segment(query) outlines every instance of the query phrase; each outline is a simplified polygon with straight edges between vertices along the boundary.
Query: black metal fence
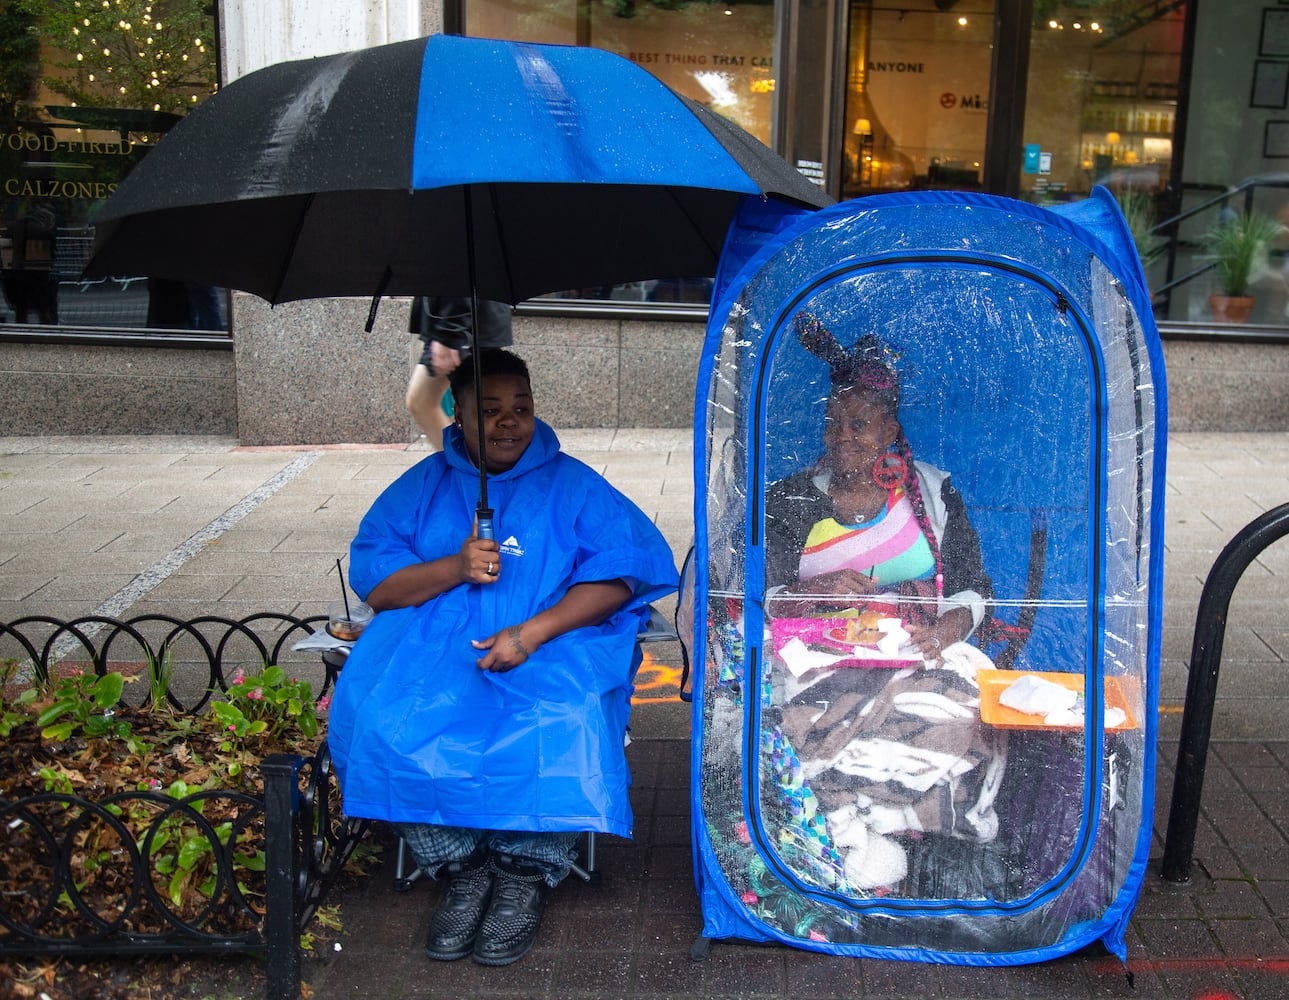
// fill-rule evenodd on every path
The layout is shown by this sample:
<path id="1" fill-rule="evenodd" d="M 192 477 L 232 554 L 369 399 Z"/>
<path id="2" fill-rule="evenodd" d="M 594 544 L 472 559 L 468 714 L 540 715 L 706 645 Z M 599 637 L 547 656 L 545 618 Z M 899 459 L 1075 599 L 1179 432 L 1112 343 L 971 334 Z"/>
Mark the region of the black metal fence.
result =
<path id="1" fill-rule="evenodd" d="M 111 955 L 257 953 L 266 956 L 269 1000 L 300 996 L 300 938 L 369 824 L 341 815 L 338 789 L 325 743 L 311 755 L 275 754 L 261 762 L 262 796 L 234 789 L 204 788 L 181 797 L 148 788 L 91 798 L 56 790 L 15 798 L 0 797 L 0 874 L 22 872 L 22 890 L 0 893 L 0 954 L 102 958 Z M 271 664 L 308 677 L 319 699 L 332 690 L 341 658 L 290 648 L 314 632 L 326 617 L 304 618 L 266 612 L 235 621 L 211 616 L 186 621 L 155 615 L 122 620 L 93 616 L 67 621 L 36 615 L 0 625 L 0 658 L 9 662 L 10 691 L 47 682 L 72 668 L 100 676 L 123 669 L 149 682 L 125 688 L 120 704 L 143 705 L 162 695 L 176 712 L 196 714 L 227 689 L 239 670 L 255 674 Z M 204 857 L 202 892 L 181 897 L 169 890 L 178 863 Z M 246 844 L 263 842 L 263 901 L 245 888 Z"/>

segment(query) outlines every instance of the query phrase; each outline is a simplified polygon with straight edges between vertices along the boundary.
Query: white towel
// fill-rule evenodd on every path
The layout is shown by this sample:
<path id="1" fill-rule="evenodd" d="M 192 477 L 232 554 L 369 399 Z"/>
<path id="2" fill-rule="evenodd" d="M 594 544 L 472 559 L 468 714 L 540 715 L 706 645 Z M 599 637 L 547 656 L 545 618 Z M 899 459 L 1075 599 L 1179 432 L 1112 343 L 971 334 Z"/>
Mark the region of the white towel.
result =
<path id="1" fill-rule="evenodd" d="M 295 651 L 324 651 L 337 648 L 352 648 L 354 640 L 343 640 L 333 637 L 324 629 L 319 629 L 294 643 L 291 648 Z"/>
<path id="2" fill-rule="evenodd" d="M 1025 674 L 1002 691 L 999 697 L 1000 704 L 1026 714 L 1043 716 L 1049 724 L 1058 725 L 1078 724 L 1080 720 L 1072 713 L 1079 698 L 1079 692 L 1033 674 Z"/>

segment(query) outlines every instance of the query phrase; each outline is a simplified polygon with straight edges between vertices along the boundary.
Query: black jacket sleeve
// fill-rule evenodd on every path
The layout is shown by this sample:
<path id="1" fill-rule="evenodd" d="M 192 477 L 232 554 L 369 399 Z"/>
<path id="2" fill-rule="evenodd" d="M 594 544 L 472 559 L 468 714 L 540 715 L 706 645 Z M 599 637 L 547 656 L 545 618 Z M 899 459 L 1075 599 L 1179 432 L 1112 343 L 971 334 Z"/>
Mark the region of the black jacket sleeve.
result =
<path id="1" fill-rule="evenodd" d="M 436 341 L 450 348 L 461 350 L 471 347 L 471 304 L 469 298 L 419 296 L 414 300 L 409 321 L 410 332 L 419 335 L 423 341 Z M 479 313 L 479 348 L 507 347 L 513 343 L 511 308 L 504 303 L 481 299 L 478 303 Z"/>
<path id="2" fill-rule="evenodd" d="M 941 489 L 941 497 L 945 505 L 946 522 L 941 543 L 941 554 L 945 577 L 944 592 L 949 595 L 966 590 L 974 591 L 987 600 L 992 597 L 992 584 L 984 569 L 978 535 L 968 517 L 962 496 L 946 477 Z"/>
<path id="3" fill-rule="evenodd" d="M 797 583 L 801 553 L 813 524 L 833 514 L 833 505 L 830 497 L 815 486 L 808 472 L 800 472 L 774 483 L 767 490 L 765 500 L 765 535 L 766 589 L 781 585 L 793 586 Z"/>

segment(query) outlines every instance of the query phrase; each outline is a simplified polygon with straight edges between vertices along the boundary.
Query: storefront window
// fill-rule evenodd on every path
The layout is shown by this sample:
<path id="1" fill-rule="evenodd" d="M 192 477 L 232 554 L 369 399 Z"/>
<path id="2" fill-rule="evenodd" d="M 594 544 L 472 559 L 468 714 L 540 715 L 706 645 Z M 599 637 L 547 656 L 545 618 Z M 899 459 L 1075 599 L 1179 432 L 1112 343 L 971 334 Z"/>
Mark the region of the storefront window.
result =
<path id="1" fill-rule="evenodd" d="M 852 0 L 850 8 L 845 111 L 843 125 L 842 196 L 853 197 L 878 191 L 917 188 L 979 189 L 981 182 L 989 106 L 993 19 L 992 2 L 960 5 L 939 0 L 909 0 L 898 5 L 876 5 L 870 0 Z"/>
<path id="2" fill-rule="evenodd" d="M 639 64 L 671 88 L 734 121 L 763 142 L 770 143 L 771 113 L 775 83 L 773 60 L 774 0 L 740 0 L 683 3 L 672 0 L 613 0 L 592 4 L 579 0 L 491 2 L 465 0 L 467 35 L 556 44 L 586 45 L 614 52 Z"/>
<path id="3" fill-rule="evenodd" d="M 536 0 L 464 0 L 466 35 L 555 44 L 574 44 L 606 49 L 638 64 L 673 89 L 733 121 L 769 145 L 774 91 L 774 0 L 739 0 L 685 3 L 672 0 L 610 0 L 600 3 L 566 0 L 549 3 Z M 708 303 L 713 282 L 705 278 L 660 278 L 598 291 L 584 290 L 544 298 L 606 298 L 624 302 Z"/>
<path id="4" fill-rule="evenodd" d="M 1026 156 L 1022 176 L 1022 195 L 1037 202 L 1085 197 L 1094 184 L 1103 184 L 1120 194 L 1129 191 L 1156 201 L 1168 184 L 1176 129 L 1184 22 L 1179 4 L 1125 12 L 1122 3 L 1064 4 L 1037 1 L 1032 31 L 1025 127 Z"/>
<path id="5" fill-rule="evenodd" d="M 0 0 L 0 188 L 3 200 L 0 239 L 3 280 L 3 321 L 49 327 L 106 328 L 228 329 L 222 291 L 126 275 L 86 281 L 81 273 L 93 242 L 95 212 L 152 145 L 193 106 L 215 90 L 217 69 L 213 7 L 208 0 L 114 0 L 110 3 L 44 0 Z"/>

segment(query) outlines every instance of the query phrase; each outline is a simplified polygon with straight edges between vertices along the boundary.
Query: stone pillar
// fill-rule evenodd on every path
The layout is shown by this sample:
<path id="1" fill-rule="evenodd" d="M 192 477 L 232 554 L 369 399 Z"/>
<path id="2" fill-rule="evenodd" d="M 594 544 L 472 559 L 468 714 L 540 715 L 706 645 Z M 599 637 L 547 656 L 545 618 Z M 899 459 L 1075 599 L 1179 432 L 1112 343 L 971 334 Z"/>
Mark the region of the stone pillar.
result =
<path id="1" fill-rule="evenodd" d="M 443 20 L 441 0 L 338 0 L 220 0 L 221 58 L 222 81 L 226 83 L 255 70 L 278 62 L 331 54 L 417 37 L 439 31 Z"/>
<path id="2" fill-rule="evenodd" d="M 412 423 L 404 408 L 404 392 L 418 342 L 407 333 L 408 299 L 382 300 L 373 333 L 363 333 L 370 300 L 340 299 L 285 304 L 271 308 L 253 295 L 234 293 L 230 321 L 235 348 L 238 436 L 243 445 L 407 441 L 413 437 Z M 413 38 L 441 29 L 442 2 L 421 0 L 220 0 L 222 81 L 226 83 L 259 68 L 282 61 L 319 56 Z"/>

